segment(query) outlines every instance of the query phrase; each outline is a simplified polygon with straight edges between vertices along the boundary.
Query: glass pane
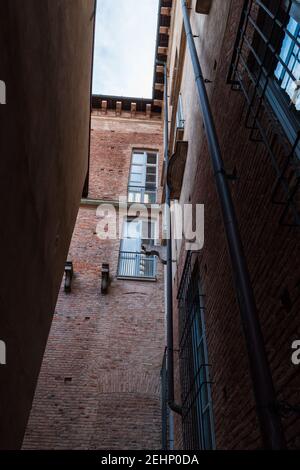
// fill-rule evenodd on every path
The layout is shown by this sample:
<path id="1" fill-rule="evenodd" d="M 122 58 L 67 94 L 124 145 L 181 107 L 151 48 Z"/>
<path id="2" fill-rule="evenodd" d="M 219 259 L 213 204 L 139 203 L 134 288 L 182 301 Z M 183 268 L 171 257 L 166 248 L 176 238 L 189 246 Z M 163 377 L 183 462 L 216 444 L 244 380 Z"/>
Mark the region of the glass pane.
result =
<path id="1" fill-rule="evenodd" d="M 124 229 L 124 238 L 141 238 L 141 226 L 140 221 L 131 220 L 133 221 L 129 221 L 125 222 Z"/>
<path id="2" fill-rule="evenodd" d="M 133 154 L 133 158 L 132 160 L 133 164 L 144 164 L 145 162 L 145 157 L 144 153 L 135 153 Z"/>
<path id="3" fill-rule="evenodd" d="M 300 42 L 300 25 L 295 19 L 291 17 L 288 24 L 287 28 L 290 34 L 286 33 L 282 45 L 280 53 L 280 59 L 287 65 L 282 65 L 279 61 L 275 71 L 275 77 L 277 78 L 282 89 L 286 91 L 292 102 L 295 106 L 297 110 L 300 110 L 300 89 L 299 85 L 300 73 L 300 59 L 299 54 L 300 50 L 299 47 L 295 41 Z M 294 38 L 294 40 L 292 39 L 291 34 Z"/>
<path id="4" fill-rule="evenodd" d="M 142 238 L 145 239 L 154 239 L 155 237 L 155 223 L 150 221 L 146 221 L 146 220 L 142 222 L 143 226 L 142 227 Z"/>
<path id="5" fill-rule="evenodd" d="M 137 173 L 142 174 L 143 172 L 144 167 L 141 165 L 132 165 L 131 169 L 131 173 Z"/>
<path id="6" fill-rule="evenodd" d="M 146 183 L 151 182 L 155 183 L 156 181 L 156 175 L 147 175 L 146 179 Z"/>
<path id="7" fill-rule="evenodd" d="M 156 164 L 157 160 L 157 155 L 153 153 L 148 153 L 147 156 L 147 163 L 152 164 Z"/>
<path id="8" fill-rule="evenodd" d="M 142 182 L 142 176 L 141 174 L 133 173 L 132 172 L 130 179 L 131 182 L 136 183 L 142 184 L 143 180 Z"/>
<path id="9" fill-rule="evenodd" d="M 178 99 L 177 112 L 176 119 L 177 127 L 182 128 L 184 128 L 184 122 L 183 111 L 182 100 L 182 96 L 180 93 Z"/>
<path id="10" fill-rule="evenodd" d="M 156 175 L 156 166 L 147 166 L 147 174 L 152 174 Z"/>

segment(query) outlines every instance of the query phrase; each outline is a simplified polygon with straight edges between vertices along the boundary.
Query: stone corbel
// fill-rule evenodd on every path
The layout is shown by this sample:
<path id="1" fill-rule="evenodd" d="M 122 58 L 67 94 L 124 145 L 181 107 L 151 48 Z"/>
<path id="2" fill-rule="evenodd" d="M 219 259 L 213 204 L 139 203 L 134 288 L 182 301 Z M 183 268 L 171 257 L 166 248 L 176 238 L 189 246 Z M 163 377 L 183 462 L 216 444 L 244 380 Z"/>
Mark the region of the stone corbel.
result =
<path id="1" fill-rule="evenodd" d="M 74 272 L 73 269 L 73 262 L 71 261 L 66 261 L 65 266 L 65 280 L 64 289 L 66 293 L 70 293 L 71 291 L 71 285 Z"/>

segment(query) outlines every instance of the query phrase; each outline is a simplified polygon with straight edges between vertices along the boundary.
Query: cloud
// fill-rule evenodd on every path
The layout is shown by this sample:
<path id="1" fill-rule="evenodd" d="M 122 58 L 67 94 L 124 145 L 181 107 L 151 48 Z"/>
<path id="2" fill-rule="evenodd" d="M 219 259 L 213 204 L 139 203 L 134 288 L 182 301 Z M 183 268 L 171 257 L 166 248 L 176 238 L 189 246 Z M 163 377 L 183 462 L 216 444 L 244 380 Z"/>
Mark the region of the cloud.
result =
<path id="1" fill-rule="evenodd" d="M 158 0 L 98 0 L 96 23 L 96 30 L 94 60 L 93 93 L 97 94 L 151 98 L 152 91 L 157 24 Z"/>

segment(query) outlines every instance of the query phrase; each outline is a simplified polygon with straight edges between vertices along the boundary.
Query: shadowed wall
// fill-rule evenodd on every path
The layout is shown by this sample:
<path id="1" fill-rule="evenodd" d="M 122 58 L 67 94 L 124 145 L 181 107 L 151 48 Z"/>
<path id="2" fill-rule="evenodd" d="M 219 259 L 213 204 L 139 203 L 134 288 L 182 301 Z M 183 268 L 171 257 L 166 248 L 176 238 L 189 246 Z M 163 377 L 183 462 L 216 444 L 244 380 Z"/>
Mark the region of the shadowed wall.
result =
<path id="1" fill-rule="evenodd" d="M 0 338 L 6 342 L 7 352 L 7 364 L 0 367 L 0 449 L 18 449 L 21 445 L 57 297 L 87 171 L 89 134 L 90 94 L 94 15 L 94 0 L 2 0 L 0 22 L 0 54 L 1 60 L 0 77 L 6 84 L 6 104 L 0 106 L 0 159 L 2 225 L 0 238 L 2 247 L 0 295 Z"/>

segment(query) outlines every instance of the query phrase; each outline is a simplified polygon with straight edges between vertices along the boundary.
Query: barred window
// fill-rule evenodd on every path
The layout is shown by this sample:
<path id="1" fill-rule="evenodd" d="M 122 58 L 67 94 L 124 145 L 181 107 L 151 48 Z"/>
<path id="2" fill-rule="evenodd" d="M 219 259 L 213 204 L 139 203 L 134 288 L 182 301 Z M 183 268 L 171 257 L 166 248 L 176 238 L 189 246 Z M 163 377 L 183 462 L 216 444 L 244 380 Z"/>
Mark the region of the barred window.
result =
<path id="1" fill-rule="evenodd" d="M 205 324 L 205 313 L 204 296 L 199 276 L 199 271 L 197 262 L 193 268 L 191 267 L 192 254 L 189 253 L 187 259 L 178 296 L 179 302 L 180 362 L 180 373 L 182 396 L 182 402 L 183 416 L 182 414 L 184 447 L 187 450 L 197 449 L 208 450 L 215 448 L 215 444 L 212 403 L 211 394 L 211 384 L 209 372 L 208 354 L 206 341 Z"/>
<path id="2" fill-rule="evenodd" d="M 279 221 L 286 225 L 300 225 L 300 70 L 300 0 L 245 0 L 238 32 L 229 77 L 233 89 L 242 91 L 246 99 L 247 106 L 246 115 L 246 126 L 250 131 L 250 139 L 259 142 L 263 142 L 271 158 L 271 163 L 275 171 L 276 180 L 272 190 L 271 199 L 273 203 L 284 207 Z"/>

